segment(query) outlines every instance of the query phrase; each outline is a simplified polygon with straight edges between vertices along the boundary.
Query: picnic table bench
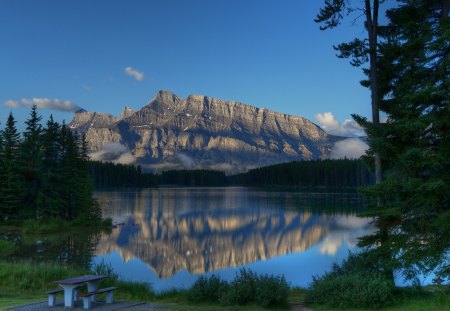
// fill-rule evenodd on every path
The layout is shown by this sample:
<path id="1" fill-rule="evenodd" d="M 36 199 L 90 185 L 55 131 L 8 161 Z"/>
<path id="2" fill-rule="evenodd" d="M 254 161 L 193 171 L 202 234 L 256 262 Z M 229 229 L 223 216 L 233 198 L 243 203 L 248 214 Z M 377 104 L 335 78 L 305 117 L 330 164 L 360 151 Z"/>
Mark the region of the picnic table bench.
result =
<path id="1" fill-rule="evenodd" d="M 99 294 L 106 293 L 106 303 L 113 303 L 113 291 L 117 289 L 119 287 L 109 287 L 107 288 L 100 289 L 90 292 L 88 292 L 79 296 L 79 297 L 83 299 L 84 310 L 85 309 L 90 309 L 91 305 L 92 297 Z"/>

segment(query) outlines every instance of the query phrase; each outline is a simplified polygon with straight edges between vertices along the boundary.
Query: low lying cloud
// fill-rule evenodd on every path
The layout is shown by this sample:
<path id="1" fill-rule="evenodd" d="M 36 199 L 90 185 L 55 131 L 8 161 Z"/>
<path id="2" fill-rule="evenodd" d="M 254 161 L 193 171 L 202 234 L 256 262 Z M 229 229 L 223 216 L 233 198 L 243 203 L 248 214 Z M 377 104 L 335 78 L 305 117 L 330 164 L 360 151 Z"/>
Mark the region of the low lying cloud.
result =
<path id="1" fill-rule="evenodd" d="M 193 158 L 189 157 L 189 156 L 182 153 L 178 153 L 176 156 L 176 160 L 177 159 L 182 163 L 183 167 L 183 168 L 188 169 L 193 169 L 195 165 L 195 162 Z"/>
<path id="2" fill-rule="evenodd" d="M 350 137 L 355 137 L 364 135 L 364 131 L 354 120 L 350 119 L 346 119 L 342 125 L 340 123 L 331 112 L 327 112 L 323 113 L 317 113 L 315 116 L 316 121 L 318 122 L 321 128 L 325 130 L 329 134 Z"/>
<path id="3" fill-rule="evenodd" d="M 350 159 L 356 159 L 360 157 L 365 154 L 365 152 L 369 147 L 365 142 L 360 139 L 356 138 L 348 138 L 335 143 L 333 148 L 328 158 L 335 159 L 347 158 Z"/>
<path id="4" fill-rule="evenodd" d="M 95 152 L 89 154 L 90 159 L 96 161 L 107 161 L 120 164 L 133 164 L 136 160 L 135 156 L 131 154 L 127 147 L 119 143 L 115 142 L 113 143 L 109 143 L 103 146 L 102 150 Z"/>
<path id="5" fill-rule="evenodd" d="M 132 77 L 138 81 L 139 81 L 143 80 L 144 76 L 144 73 L 141 71 L 132 67 L 126 67 L 124 70 L 125 74 Z"/>
<path id="6" fill-rule="evenodd" d="M 29 107 L 36 105 L 40 109 L 48 109 L 67 112 L 73 112 L 82 108 L 71 101 L 56 99 L 42 98 L 34 98 L 28 99 L 24 98 L 16 101 L 14 100 L 9 100 L 4 103 L 4 105 L 12 108 Z"/>

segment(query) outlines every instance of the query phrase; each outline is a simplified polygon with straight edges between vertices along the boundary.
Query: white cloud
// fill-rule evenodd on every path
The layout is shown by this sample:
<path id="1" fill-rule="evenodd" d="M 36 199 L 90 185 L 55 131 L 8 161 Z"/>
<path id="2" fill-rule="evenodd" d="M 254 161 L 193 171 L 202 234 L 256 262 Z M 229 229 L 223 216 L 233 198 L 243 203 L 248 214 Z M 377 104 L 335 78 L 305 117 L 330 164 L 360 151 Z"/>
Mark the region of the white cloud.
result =
<path id="1" fill-rule="evenodd" d="M 190 157 L 189 156 L 182 153 L 178 153 L 176 156 L 176 157 L 182 164 L 185 169 L 193 169 L 195 164 L 194 160 Z"/>
<path id="2" fill-rule="evenodd" d="M 28 99 L 24 98 L 16 101 L 14 100 L 9 100 L 4 103 L 4 105 L 12 108 L 29 107 L 36 105 L 40 109 L 48 109 L 60 111 L 76 111 L 82 108 L 81 107 L 69 101 L 65 100 L 56 99 L 42 98 L 34 98 Z"/>
<path id="3" fill-rule="evenodd" d="M 124 70 L 125 74 L 134 78 L 138 81 L 139 81 L 143 80 L 144 76 L 144 74 L 143 72 L 136 69 L 132 67 L 126 67 Z"/>
<path id="4" fill-rule="evenodd" d="M 135 162 L 136 161 L 136 157 L 129 152 L 127 152 L 122 154 L 115 160 L 113 160 L 114 163 L 125 164 L 131 164 Z"/>
<path id="5" fill-rule="evenodd" d="M 135 156 L 130 153 L 127 147 L 121 144 L 116 142 L 112 142 L 107 144 L 103 146 L 101 150 L 89 154 L 90 159 L 96 161 L 109 161 L 114 163 L 127 164 L 133 164 L 136 160 Z"/>
<path id="6" fill-rule="evenodd" d="M 352 119 L 345 119 L 342 125 L 340 123 L 334 116 L 331 112 L 327 112 L 323 113 L 316 113 L 315 118 L 321 127 L 329 134 L 349 137 L 354 137 L 364 135 L 363 129 Z"/>
<path id="7" fill-rule="evenodd" d="M 361 157 L 365 152 L 368 148 L 368 146 L 365 142 L 360 139 L 356 138 L 349 138 L 342 140 L 335 143 L 333 148 L 329 156 L 329 158 L 333 159 L 346 158 L 352 159 Z"/>
<path id="8" fill-rule="evenodd" d="M 119 143 L 115 142 L 111 142 L 103 146 L 102 150 L 106 153 L 113 154 L 120 154 L 124 153 L 128 151 L 127 147 Z"/>

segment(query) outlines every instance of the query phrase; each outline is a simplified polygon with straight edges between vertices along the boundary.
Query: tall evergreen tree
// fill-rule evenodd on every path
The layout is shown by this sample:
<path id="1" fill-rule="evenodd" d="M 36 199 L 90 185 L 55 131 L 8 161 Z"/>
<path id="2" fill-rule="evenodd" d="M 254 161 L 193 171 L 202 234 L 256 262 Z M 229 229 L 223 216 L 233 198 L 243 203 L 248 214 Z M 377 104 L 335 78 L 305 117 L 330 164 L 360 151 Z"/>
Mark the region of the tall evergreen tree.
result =
<path id="1" fill-rule="evenodd" d="M 42 191 L 39 200 L 42 209 L 37 218 L 45 218 L 60 217 L 61 212 L 60 210 L 64 203 L 59 194 L 60 181 L 61 177 L 59 174 L 59 162 L 61 153 L 60 146 L 60 126 L 51 115 L 43 131 L 42 140 L 43 157 L 42 158 L 42 183 L 41 187 Z"/>
<path id="2" fill-rule="evenodd" d="M 1 157 L 2 161 L 2 166 L 0 180 L 0 187 L 1 191 L 0 198 L 0 219 L 4 220 L 18 218 L 21 216 L 23 204 L 23 199 L 24 183 L 23 176 L 20 171 L 19 162 L 19 153 L 20 135 L 17 130 L 15 124 L 16 122 L 11 112 L 7 120 L 5 128 L 1 133 L 3 144 Z"/>
<path id="3" fill-rule="evenodd" d="M 388 122 L 381 127 L 375 127 L 362 117 L 357 120 L 368 132 L 370 149 L 380 154 L 386 171 L 385 180 L 379 185 L 372 188 L 373 196 L 383 196 L 385 205 L 373 208 L 372 215 L 377 217 L 377 232 L 362 239 L 361 245 L 371 247 L 374 258 L 386 258 L 390 256 L 392 266 L 405 269 L 406 276 L 412 278 L 418 273 L 426 273 L 434 270 L 446 277 L 450 276 L 449 258 L 450 254 L 450 117 L 450 21 L 449 16 L 450 0 L 401 0 L 399 7 L 389 10 L 387 14 L 389 21 L 380 50 L 381 54 L 379 72 L 381 84 L 380 89 L 383 99 L 379 107 L 388 114 Z"/>
<path id="4" fill-rule="evenodd" d="M 41 208 L 40 203 L 40 199 L 42 195 L 40 192 L 42 166 L 42 126 L 40 123 L 42 117 L 37 114 L 37 106 L 34 104 L 31 110 L 29 119 L 25 121 L 26 129 L 23 135 L 24 138 L 20 150 L 20 157 L 22 168 L 26 181 L 25 205 L 30 216 L 35 217 L 38 215 Z"/>

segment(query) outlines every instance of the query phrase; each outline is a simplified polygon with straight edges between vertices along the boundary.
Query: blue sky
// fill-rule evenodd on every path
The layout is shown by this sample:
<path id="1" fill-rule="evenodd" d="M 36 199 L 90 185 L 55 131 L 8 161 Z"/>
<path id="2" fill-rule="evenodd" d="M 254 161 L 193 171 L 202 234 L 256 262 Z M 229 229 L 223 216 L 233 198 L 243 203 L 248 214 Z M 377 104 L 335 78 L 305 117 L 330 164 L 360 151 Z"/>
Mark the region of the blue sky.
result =
<path id="1" fill-rule="evenodd" d="M 168 90 L 183 98 L 190 94 L 201 94 L 224 99 L 238 101 L 286 113 L 304 116 L 318 124 L 317 113 L 331 112 L 341 123 L 353 113 L 370 116 L 370 93 L 358 84 L 362 77 L 361 69 L 352 67 L 346 60 L 336 58 L 332 45 L 364 33 L 360 25 L 353 26 L 349 23 L 330 31 L 321 31 L 313 20 L 324 2 L 316 0 L 192 0 L 116 1 L 108 0 L 46 1 L 0 0 L 0 122 L 3 129 L 7 115 L 11 110 L 20 124 L 28 116 L 29 108 L 13 108 L 4 104 L 28 103 L 22 99 L 39 98 L 44 103 L 57 105 L 64 101 L 73 103 L 89 111 L 102 111 L 118 115 L 126 104 L 136 110 L 145 105 L 161 89 Z M 47 109 L 41 111 L 45 119 L 51 112 L 59 120 L 71 121 L 72 113 Z"/>

